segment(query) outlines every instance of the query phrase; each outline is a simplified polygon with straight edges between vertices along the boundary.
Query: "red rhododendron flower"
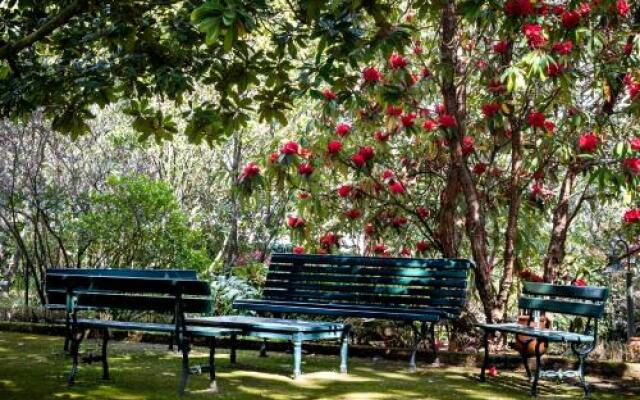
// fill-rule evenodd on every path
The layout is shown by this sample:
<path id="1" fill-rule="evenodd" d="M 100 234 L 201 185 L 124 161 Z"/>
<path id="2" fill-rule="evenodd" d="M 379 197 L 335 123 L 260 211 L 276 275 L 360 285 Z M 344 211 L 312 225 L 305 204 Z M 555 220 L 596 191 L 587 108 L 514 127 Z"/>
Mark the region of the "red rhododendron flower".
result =
<path id="1" fill-rule="evenodd" d="M 425 120 L 422 126 L 424 129 L 428 131 L 432 131 L 437 127 L 437 123 L 435 121 L 428 119 L 430 120 Z"/>
<path id="2" fill-rule="evenodd" d="M 579 25 L 581 16 L 579 12 L 574 10 L 575 11 L 567 11 L 563 12 L 561 16 L 562 22 L 563 27 L 568 30 L 572 29 L 578 26 Z"/>
<path id="3" fill-rule="evenodd" d="M 456 118 L 451 115 L 447 114 L 443 114 L 438 118 L 438 123 L 441 128 L 452 128 L 456 126 L 457 125 Z"/>
<path id="4" fill-rule="evenodd" d="M 495 365 L 491 365 L 487 370 L 487 372 L 488 376 L 492 377 L 496 377 L 498 375 L 498 371 L 496 366 Z"/>
<path id="5" fill-rule="evenodd" d="M 563 73 L 565 68 L 564 65 L 561 64 L 557 62 L 551 62 L 547 67 L 547 72 L 548 76 L 553 77 L 557 76 Z"/>
<path id="6" fill-rule="evenodd" d="M 484 174 L 487 168 L 487 164 L 486 164 L 482 162 L 478 162 L 480 163 L 476 163 L 473 167 L 473 171 L 476 175 L 480 176 Z"/>
<path id="7" fill-rule="evenodd" d="M 624 167 L 631 173 L 634 175 L 640 175 L 640 158 L 634 158 L 629 158 L 624 160 L 623 163 Z"/>
<path id="8" fill-rule="evenodd" d="M 403 247 L 400 252 L 399 255 L 405 257 L 410 257 L 411 255 L 411 250 L 409 248 L 405 247 Z"/>
<path id="9" fill-rule="evenodd" d="M 273 163 L 277 162 L 278 158 L 279 158 L 279 154 L 274 152 L 269 155 L 269 162 L 271 163 Z"/>
<path id="10" fill-rule="evenodd" d="M 320 244 L 326 248 L 329 248 L 338 244 L 339 240 L 339 236 L 336 234 L 332 232 L 328 232 L 320 238 Z"/>
<path id="11" fill-rule="evenodd" d="M 386 248 L 384 244 L 377 244 L 372 247 L 373 252 L 377 254 L 383 254 L 386 250 Z"/>
<path id="12" fill-rule="evenodd" d="M 561 5 L 555 5 L 552 9 L 553 14 L 556 15 L 562 15 L 565 11 L 565 7 Z"/>
<path id="13" fill-rule="evenodd" d="M 633 50 L 633 43 L 631 42 L 626 42 L 623 48 L 623 53 L 628 56 L 632 54 Z"/>
<path id="14" fill-rule="evenodd" d="M 387 115 L 395 117 L 399 117 L 402 114 L 403 110 L 402 105 L 396 106 L 389 104 L 386 109 L 386 111 Z"/>
<path id="15" fill-rule="evenodd" d="M 401 217 L 397 217 L 392 220 L 392 225 L 395 227 L 400 227 L 406 225 L 408 222 L 407 218 L 403 216 L 399 216 Z"/>
<path id="16" fill-rule="evenodd" d="M 570 40 L 560 42 L 556 43 L 552 46 L 553 53 L 554 52 L 561 55 L 567 55 L 572 51 L 573 47 L 573 42 Z"/>
<path id="17" fill-rule="evenodd" d="M 527 120 L 528 124 L 532 127 L 537 127 L 541 128 L 544 127 L 545 117 L 543 113 L 541 112 L 533 111 L 529 113 Z"/>
<path id="18" fill-rule="evenodd" d="M 370 236 L 375 232 L 375 228 L 373 224 L 371 223 L 367 223 L 364 229 L 365 235 Z"/>
<path id="19" fill-rule="evenodd" d="M 491 118 L 495 116 L 498 112 L 501 106 L 497 103 L 493 102 L 494 103 L 490 103 L 482 105 L 481 108 L 483 115 L 487 118 Z"/>
<path id="20" fill-rule="evenodd" d="M 250 179 L 260 174 L 260 169 L 255 163 L 251 162 L 249 162 L 243 169 L 243 170 L 240 176 L 240 180 Z"/>
<path id="21" fill-rule="evenodd" d="M 349 196 L 353 188 L 351 185 L 345 184 L 338 187 L 337 192 L 340 197 L 344 198 Z"/>
<path id="22" fill-rule="evenodd" d="M 506 91 L 506 88 L 500 80 L 496 79 L 492 79 L 488 84 L 488 90 L 493 93 L 496 94 L 502 93 L 502 92 Z"/>
<path id="23" fill-rule="evenodd" d="M 400 119 L 403 126 L 404 127 L 413 127 L 415 123 L 415 120 L 417 116 L 416 113 L 414 113 L 410 112 L 401 116 Z"/>
<path id="24" fill-rule="evenodd" d="M 307 199 L 312 195 L 309 192 L 305 191 L 300 191 L 297 195 L 298 198 L 302 200 Z"/>
<path id="25" fill-rule="evenodd" d="M 413 45 L 413 53 L 416 55 L 422 55 L 423 51 L 421 44 L 419 41 L 415 41 Z"/>
<path id="26" fill-rule="evenodd" d="M 498 42 L 497 42 L 493 45 L 493 49 L 496 53 L 501 54 L 507 53 L 506 52 L 508 48 L 508 44 L 506 40 L 502 40 Z"/>
<path id="27" fill-rule="evenodd" d="M 374 134 L 374 139 L 379 142 L 384 142 L 388 141 L 390 137 L 390 133 L 384 133 L 381 131 L 376 131 Z"/>
<path id="28" fill-rule="evenodd" d="M 324 89 L 322 93 L 325 99 L 329 101 L 335 100 L 337 97 L 336 95 L 331 89 L 327 88 L 325 89 Z"/>
<path id="29" fill-rule="evenodd" d="M 283 154 L 289 155 L 296 154 L 298 153 L 299 147 L 298 143 L 294 141 L 290 141 L 286 143 L 281 147 L 280 152 Z"/>
<path id="30" fill-rule="evenodd" d="M 446 109 L 444 104 L 440 103 L 435 106 L 435 110 L 438 115 L 442 115 L 446 113 Z"/>
<path id="31" fill-rule="evenodd" d="M 382 180 L 385 181 L 391 180 L 394 176 L 394 172 L 389 169 L 385 169 L 382 174 Z"/>
<path id="32" fill-rule="evenodd" d="M 335 154 L 339 153 L 342 149 L 343 146 L 341 142 L 337 140 L 332 140 L 328 143 L 327 148 L 328 155 L 329 154 Z"/>
<path id="33" fill-rule="evenodd" d="M 389 184 L 389 188 L 391 192 L 397 194 L 401 194 L 405 192 L 405 189 L 403 185 L 398 181 L 394 181 Z"/>
<path id="34" fill-rule="evenodd" d="M 627 1 L 625 0 L 618 0 L 616 6 L 617 4 L 617 10 L 619 15 L 623 17 L 627 17 L 629 15 L 630 7 Z"/>
<path id="35" fill-rule="evenodd" d="M 425 241 L 420 241 L 416 243 L 416 249 L 418 253 L 423 253 L 427 250 L 429 249 L 429 244 Z"/>
<path id="36" fill-rule="evenodd" d="M 591 7 L 589 3 L 583 2 L 578 5 L 578 9 L 577 10 L 581 17 L 584 18 L 588 17 L 591 11 Z M 598 1 L 600 0 L 595 0 Z"/>
<path id="37" fill-rule="evenodd" d="M 428 209 L 426 207 L 420 206 L 416 208 L 416 212 L 420 218 L 421 219 L 423 220 L 429 217 L 430 213 Z"/>
<path id="38" fill-rule="evenodd" d="M 372 159 L 373 159 L 374 155 L 375 155 L 374 150 L 371 146 L 363 146 L 358 150 L 358 154 L 360 154 L 366 162 Z"/>
<path id="39" fill-rule="evenodd" d="M 530 0 L 508 0 L 505 4 L 505 14 L 510 17 L 522 17 L 530 15 L 533 15 L 535 11 L 533 5 Z"/>
<path id="40" fill-rule="evenodd" d="M 408 64 L 408 60 L 403 57 L 399 55 L 394 53 L 390 57 L 389 61 L 392 69 L 405 69 Z"/>
<path id="41" fill-rule="evenodd" d="M 599 142 L 599 138 L 593 133 L 587 133 L 581 135 L 578 142 L 579 149 L 583 152 L 588 153 L 592 153 L 596 151 Z"/>
<path id="42" fill-rule="evenodd" d="M 356 219 L 358 218 L 362 215 L 362 211 L 359 209 L 355 208 L 347 211 L 343 214 L 348 218 L 352 219 Z"/>
<path id="43" fill-rule="evenodd" d="M 290 215 L 287 218 L 287 225 L 291 228 L 293 229 L 298 228 L 303 228 L 306 223 L 306 222 L 303 218 Z"/>
<path id="44" fill-rule="evenodd" d="M 303 163 L 298 166 L 298 172 L 300 175 L 307 176 L 307 177 L 313 173 L 314 169 L 312 165 L 309 163 Z"/>
<path id="45" fill-rule="evenodd" d="M 583 278 L 577 278 L 573 283 L 574 286 L 583 287 L 587 286 L 587 281 Z"/>
<path id="46" fill-rule="evenodd" d="M 366 162 L 364 158 L 361 154 L 357 153 L 351 157 L 351 161 L 358 167 L 360 168 L 364 166 Z"/>
<path id="47" fill-rule="evenodd" d="M 541 47 L 545 45 L 547 41 L 543 34 L 542 25 L 528 23 L 523 25 L 523 33 L 527 39 L 528 43 L 531 48 L 536 49 Z"/>
<path id="48" fill-rule="evenodd" d="M 352 125 L 346 122 L 341 122 L 337 124 L 335 131 L 338 136 L 343 137 L 350 133 L 352 129 Z"/>
<path id="49" fill-rule="evenodd" d="M 367 67 L 363 69 L 362 74 L 364 80 L 369 83 L 373 83 L 378 82 L 382 79 L 382 75 L 376 68 L 371 66 L 372 67 Z"/>
<path id="50" fill-rule="evenodd" d="M 630 143 L 629 141 L 632 150 L 635 151 L 640 151 L 640 138 L 637 137 L 635 138 L 630 139 Z"/>
<path id="51" fill-rule="evenodd" d="M 628 224 L 635 223 L 639 223 L 640 221 L 640 208 L 635 208 L 637 209 L 630 209 L 626 211 L 625 212 L 623 216 L 623 221 Z"/>
<path id="52" fill-rule="evenodd" d="M 462 153 L 463 155 L 467 155 L 471 154 L 474 150 L 474 142 L 473 137 L 469 136 L 464 136 L 462 139 L 461 147 Z"/>
<path id="53" fill-rule="evenodd" d="M 431 74 L 430 70 L 426 67 L 424 67 L 421 71 L 421 75 L 423 79 L 427 79 L 429 78 Z"/>
<path id="54" fill-rule="evenodd" d="M 298 245 L 293 247 L 293 253 L 296 254 L 303 254 L 305 250 L 304 251 L 304 247 Z"/>

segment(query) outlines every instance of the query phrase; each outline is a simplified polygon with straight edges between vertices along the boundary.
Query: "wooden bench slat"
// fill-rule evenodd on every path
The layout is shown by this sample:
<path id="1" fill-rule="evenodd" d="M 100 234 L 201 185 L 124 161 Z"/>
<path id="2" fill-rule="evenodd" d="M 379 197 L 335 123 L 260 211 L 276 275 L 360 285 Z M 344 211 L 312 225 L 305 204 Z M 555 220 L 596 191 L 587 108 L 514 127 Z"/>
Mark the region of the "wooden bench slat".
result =
<path id="1" fill-rule="evenodd" d="M 47 274 L 61 274 L 87 276 L 103 276 L 126 277 L 138 277 L 161 278 L 169 278 L 188 279 L 193 280 L 197 279 L 196 271 L 192 270 L 160 269 L 139 269 L 117 268 L 52 268 L 47 270 Z"/>
<path id="2" fill-rule="evenodd" d="M 78 288 L 84 290 L 90 289 L 134 293 L 159 293 L 174 294 L 181 293 L 187 295 L 210 295 L 210 287 L 207 282 L 189 279 L 144 278 L 129 276 L 98 276 L 88 275 L 84 276 L 76 275 L 70 275 L 58 273 L 47 273 L 47 284 L 53 287 L 65 287 Z"/>
<path id="3" fill-rule="evenodd" d="M 263 291 L 264 297 L 268 299 L 293 300 L 312 300 L 339 301 L 356 303 L 387 304 L 392 304 L 397 307 L 422 305 L 423 306 L 438 306 L 443 305 L 453 307 L 462 307 L 464 303 L 463 299 L 424 298 L 412 296 L 394 296 L 390 295 L 386 296 L 370 294 L 331 293 L 314 292 L 306 291 L 297 291 L 294 293 L 288 293 L 284 291 L 272 289 L 267 289 Z"/>
<path id="4" fill-rule="evenodd" d="M 386 267 L 424 267 L 426 266 L 444 268 L 463 269 L 470 269 L 474 266 L 470 260 L 462 259 L 427 259 L 405 258 L 381 257 L 344 256 L 338 255 L 300 255 L 284 253 L 277 253 L 272 255 L 271 262 L 275 264 L 282 263 L 314 264 L 325 265 L 360 265 Z"/>
<path id="5" fill-rule="evenodd" d="M 170 297 L 143 295 L 114 294 L 94 293 L 88 293 L 81 293 L 77 295 L 78 302 L 77 305 L 81 307 L 91 307 L 103 309 L 151 310 L 164 313 L 171 313 L 175 310 L 176 300 Z M 184 312 L 199 313 L 210 313 L 212 310 L 211 301 L 207 299 L 189 298 L 183 298 L 182 303 L 184 308 Z"/>
<path id="6" fill-rule="evenodd" d="M 601 318 L 604 312 L 604 304 L 583 303 L 579 302 L 556 300 L 537 298 L 521 297 L 519 300 L 519 307 L 523 309 L 534 310 L 538 310 L 548 312 L 564 314 L 577 315 L 596 318 Z"/>
<path id="7" fill-rule="evenodd" d="M 429 278 L 415 277 L 387 276 L 351 275 L 325 274 L 297 273 L 281 272 L 270 271 L 267 275 L 267 281 L 274 281 L 311 282 L 330 282 L 357 283 L 377 285 L 416 286 L 451 287 L 466 288 L 466 279 L 461 278 L 443 279 L 447 277 L 433 277 Z"/>
<path id="8" fill-rule="evenodd" d="M 432 278 L 455 278 L 466 279 L 469 273 L 465 270 L 442 270 L 414 268 L 406 268 L 399 270 L 362 266 L 311 266 L 307 265 L 296 267 L 292 265 L 285 265 L 271 264 L 270 271 L 298 273 L 343 275 L 348 276 L 357 274 L 362 276 L 399 277 Z"/>
<path id="9" fill-rule="evenodd" d="M 290 295 L 295 295 L 295 292 L 301 291 L 310 292 L 318 292 L 322 293 L 329 292 L 347 292 L 352 295 L 357 296 L 361 294 L 392 295 L 406 295 L 420 297 L 434 297 L 457 298 L 465 299 L 466 291 L 458 289 L 441 289 L 419 288 L 413 288 L 397 286 L 369 286 L 349 284 L 308 284 L 296 282 L 277 282 L 271 281 L 266 283 L 266 289 L 279 289 L 279 288 L 292 290 L 293 294 L 289 291 L 286 292 Z"/>
<path id="10" fill-rule="evenodd" d="M 524 282 L 523 289 L 523 294 L 559 297 L 566 297 L 576 299 L 599 301 L 604 301 L 608 296 L 608 288 L 589 286 L 584 287 L 569 285 L 555 285 L 547 283 Z"/>

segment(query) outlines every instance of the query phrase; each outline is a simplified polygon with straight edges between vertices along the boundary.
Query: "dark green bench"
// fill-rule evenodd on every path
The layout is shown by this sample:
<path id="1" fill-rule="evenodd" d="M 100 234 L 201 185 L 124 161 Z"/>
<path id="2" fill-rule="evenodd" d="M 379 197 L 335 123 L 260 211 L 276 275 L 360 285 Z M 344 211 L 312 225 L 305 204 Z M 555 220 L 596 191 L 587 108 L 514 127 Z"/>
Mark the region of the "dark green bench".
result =
<path id="1" fill-rule="evenodd" d="M 360 318 L 394 320 L 410 324 L 416 337 L 410 360 L 410 367 L 414 370 L 417 347 L 426 335 L 428 323 L 432 347 L 435 351 L 435 325 L 439 322 L 459 317 L 466 301 L 468 277 L 473 265 L 471 261 L 460 259 L 421 259 L 318 255 L 274 254 L 271 258 L 262 299 L 242 299 L 234 302 L 234 307 L 239 310 L 255 311 L 259 314 L 270 314 L 278 317 L 292 314 L 320 316 L 334 318 Z M 301 335 L 294 339 L 294 377 L 300 372 L 301 346 L 305 338 Z M 339 336 L 342 341 L 342 352 L 341 371 L 346 372 L 347 342 L 350 326 L 345 324 Z M 269 331 L 268 326 L 261 327 L 259 321 L 249 320 L 251 335 L 260 336 L 260 331 Z"/>
<path id="2" fill-rule="evenodd" d="M 552 330 L 548 329 L 538 329 L 514 323 L 488 324 L 478 324 L 478 327 L 484 330 L 484 345 L 485 355 L 480 376 L 480 381 L 485 381 L 485 371 L 490 362 L 489 345 L 489 336 L 497 332 L 525 335 L 536 339 L 535 351 L 536 367 L 532 380 L 531 395 L 536 396 L 538 392 L 538 382 L 540 378 L 556 378 L 561 380 L 565 377 L 578 378 L 586 396 L 590 395 L 585 376 L 585 365 L 587 356 L 596 348 L 598 334 L 598 320 L 603 316 L 606 300 L 608 296 L 608 289 L 601 287 L 556 285 L 544 283 L 525 282 L 522 296 L 519 300 L 519 308 L 523 310 L 529 314 L 529 322 L 535 321 L 543 313 L 565 314 L 586 319 L 582 332 Z M 571 345 L 571 350 L 578 359 L 578 365 L 576 370 L 551 370 L 541 371 L 541 354 L 540 347 L 554 342 L 567 343 Z M 523 360 L 528 377 L 532 378 L 526 358 L 523 354 Z"/>
<path id="3" fill-rule="evenodd" d="M 69 322 L 70 353 L 72 358 L 72 366 L 68 381 L 71 386 L 74 382 L 78 369 L 80 345 L 85 336 L 86 330 L 94 329 L 102 332 L 102 347 L 100 356 L 91 356 L 82 360 L 88 362 L 101 361 L 103 369 L 103 379 L 109 379 L 109 370 L 107 352 L 107 344 L 110 337 L 109 330 L 119 330 L 164 333 L 174 335 L 183 357 L 179 394 L 184 393 L 189 375 L 195 372 L 208 371 L 210 376 L 210 388 L 216 391 L 215 370 L 215 337 L 237 333 L 230 328 L 195 327 L 187 326 L 185 313 L 199 314 L 212 312 L 209 283 L 195 279 L 194 275 L 175 271 L 141 271 L 121 270 L 99 270 L 92 273 L 75 270 L 49 270 L 46 276 L 46 291 L 51 304 L 60 304 L 64 301 L 67 318 Z M 153 312 L 170 316 L 171 323 L 144 322 L 103 319 L 105 311 L 124 311 Z M 192 337 L 208 337 L 210 354 L 208 365 L 190 367 L 189 360 Z M 96 318 L 79 318 L 78 314 L 94 311 L 100 312 Z"/>

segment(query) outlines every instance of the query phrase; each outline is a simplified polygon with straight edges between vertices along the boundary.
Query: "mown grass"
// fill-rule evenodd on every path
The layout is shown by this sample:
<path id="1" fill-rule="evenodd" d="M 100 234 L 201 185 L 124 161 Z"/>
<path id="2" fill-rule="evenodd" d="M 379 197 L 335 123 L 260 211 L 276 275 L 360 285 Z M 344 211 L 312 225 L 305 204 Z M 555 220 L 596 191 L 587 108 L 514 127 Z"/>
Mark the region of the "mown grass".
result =
<path id="1" fill-rule="evenodd" d="M 347 376 L 337 372 L 339 357 L 307 355 L 303 357 L 303 377 L 295 381 L 290 379 L 291 355 L 271 353 L 268 358 L 259 358 L 255 352 L 239 351 L 237 365 L 230 365 L 226 351 L 221 350 L 217 357 L 219 394 L 205 393 L 208 383 L 206 375 L 191 377 L 187 399 L 292 399 L 296 400 L 317 399 L 379 400 L 384 399 L 430 399 L 475 400 L 528 399 L 528 383 L 520 373 L 502 373 L 486 383 L 476 381 L 477 370 L 472 368 L 436 368 L 424 366 L 414 373 L 408 373 L 405 363 L 364 359 L 350 359 L 350 372 Z M 154 400 L 179 398 L 176 393 L 180 368 L 180 357 L 163 346 L 121 342 L 111 345 L 110 361 L 112 380 L 102 382 L 100 364 L 81 365 L 77 384 L 69 388 L 64 383 L 70 364 L 68 357 L 61 355 L 62 339 L 56 337 L 0 332 L 0 400 L 81 399 Z M 569 399 L 582 397 L 581 390 L 570 385 L 543 381 L 541 399 Z M 617 390 L 596 390 L 593 399 L 633 398 Z M 206 349 L 196 347 L 192 354 L 195 362 L 206 363 Z M 83 344 L 85 349 L 98 348 L 98 343 L 90 340 Z"/>

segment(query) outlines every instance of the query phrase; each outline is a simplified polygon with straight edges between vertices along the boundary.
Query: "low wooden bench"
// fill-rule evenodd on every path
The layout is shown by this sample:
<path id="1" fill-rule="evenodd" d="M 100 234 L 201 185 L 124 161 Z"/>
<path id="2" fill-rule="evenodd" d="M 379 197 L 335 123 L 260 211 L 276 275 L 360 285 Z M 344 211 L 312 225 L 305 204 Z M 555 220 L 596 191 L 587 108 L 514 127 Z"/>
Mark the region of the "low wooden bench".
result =
<path id="1" fill-rule="evenodd" d="M 418 346 L 425 336 L 428 323 L 432 348 L 435 352 L 435 325 L 439 322 L 459 317 L 466 301 L 468 277 L 473 265 L 472 261 L 460 259 L 421 259 L 318 255 L 274 254 L 271 258 L 262 299 L 242 299 L 234 302 L 234 308 L 239 310 L 254 311 L 261 315 L 269 314 L 279 317 L 286 315 L 311 315 L 335 318 L 359 318 L 401 321 L 411 325 L 415 339 L 410 360 L 410 368 L 415 369 L 415 359 Z M 341 350 L 341 371 L 346 373 L 348 340 L 350 325 L 335 325 L 335 331 L 326 331 L 327 338 L 338 338 L 342 341 Z M 300 374 L 301 347 L 306 338 L 321 339 L 326 337 L 300 334 L 293 338 L 294 348 L 294 378 Z M 246 320 L 250 328 L 245 330 L 246 334 L 265 337 L 263 333 L 271 331 L 270 320 Z M 278 325 L 284 326 L 288 320 L 277 320 Z M 299 321 L 291 321 L 292 327 L 296 327 Z"/>
<path id="2" fill-rule="evenodd" d="M 545 283 L 524 282 L 523 296 L 519 300 L 519 308 L 529 314 L 529 323 L 525 325 L 513 323 L 487 324 L 476 325 L 484 331 L 484 345 L 485 355 L 480 376 L 480 381 L 485 381 L 485 371 L 490 362 L 489 345 L 489 336 L 497 332 L 528 336 L 536 339 L 535 350 L 536 367 L 532 379 L 531 395 L 536 396 L 538 392 L 538 383 L 540 378 L 556 378 L 561 380 L 565 377 L 571 377 L 578 378 L 586 397 L 590 394 L 585 375 L 586 358 L 596 347 L 598 335 L 598 321 L 604 313 L 605 303 L 608 296 L 608 289 L 603 287 L 585 287 L 549 284 Z M 554 342 L 569 343 L 572 351 L 578 359 L 578 366 L 576 370 L 554 371 L 541 369 L 541 347 Z M 537 329 L 529 326 L 542 313 L 550 313 L 570 315 L 576 317 L 586 318 L 582 332 L 565 331 L 546 329 Z M 527 374 L 531 378 L 527 357 L 523 354 L 523 360 Z M 541 326 L 536 322 L 533 326 Z"/>
<path id="3" fill-rule="evenodd" d="M 103 379 L 109 379 L 109 369 L 107 351 L 110 330 L 119 330 L 163 333 L 174 335 L 183 357 L 179 393 L 184 395 L 189 375 L 196 372 L 208 371 L 210 376 L 210 387 L 212 391 L 218 390 L 215 379 L 215 337 L 233 335 L 238 332 L 231 328 L 216 327 L 187 326 L 185 313 L 212 313 L 209 282 L 196 280 L 194 275 L 175 271 L 154 271 L 120 270 L 96 270 L 92 272 L 73 270 L 50 270 L 46 276 L 46 293 L 51 304 L 65 304 L 69 332 L 72 367 L 68 379 L 70 386 L 74 383 L 78 370 L 80 345 L 87 329 L 94 329 L 102 332 L 102 347 L 100 356 L 91 356 L 82 360 L 88 362 L 101 361 L 103 369 Z M 129 320 L 112 320 L 104 318 L 106 312 L 134 311 L 145 312 L 150 311 L 169 316 L 172 323 L 141 322 Z M 192 337 L 208 337 L 210 354 L 208 366 L 190 367 L 189 360 Z M 92 318 L 79 318 L 78 314 L 97 311 L 99 316 Z"/>

